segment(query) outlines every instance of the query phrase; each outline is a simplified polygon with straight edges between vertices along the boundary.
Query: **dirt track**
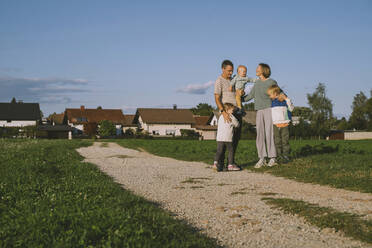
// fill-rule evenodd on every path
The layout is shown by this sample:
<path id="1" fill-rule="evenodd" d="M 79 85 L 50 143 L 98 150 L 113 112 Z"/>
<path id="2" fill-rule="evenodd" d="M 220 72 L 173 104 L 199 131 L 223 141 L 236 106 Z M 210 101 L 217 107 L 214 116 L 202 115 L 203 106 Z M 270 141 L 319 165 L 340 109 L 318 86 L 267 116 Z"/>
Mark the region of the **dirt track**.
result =
<path id="1" fill-rule="evenodd" d="M 85 161 L 95 164 L 104 172 L 111 176 L 125 188 L 150 200 L 160 203 L 162 207 L 173 213 L 176 218 L 184 219 L 210 237 L 217 238 L 221 244 L 230 247 L 372 247 L 367 244 L 345 237 L 340 233 L 335 233 L 330 229 L 321 230 L 314 226 L 307 224 L 302 218 L 285 214 L 279 210 L 271 209 L 262 199 L 266 193 L 274 197 L 281 197 L 297 199 L 351 213 L 364 214 L 368 219 L 372 219 L 372 195 L 311 184 L 307 184 L 273 176 L 269 174 L 255 173 L 246 171 L 217 173 L 208 168 L 205 163 L 179 161 L 174 159 L 155 156 L 147 153 L 124 148 L 114 143 L 109 143 L 109 147 L 102 147 L 98 142 L 92 146 L 78 149 L 79 153 L 86 158 Z"/>

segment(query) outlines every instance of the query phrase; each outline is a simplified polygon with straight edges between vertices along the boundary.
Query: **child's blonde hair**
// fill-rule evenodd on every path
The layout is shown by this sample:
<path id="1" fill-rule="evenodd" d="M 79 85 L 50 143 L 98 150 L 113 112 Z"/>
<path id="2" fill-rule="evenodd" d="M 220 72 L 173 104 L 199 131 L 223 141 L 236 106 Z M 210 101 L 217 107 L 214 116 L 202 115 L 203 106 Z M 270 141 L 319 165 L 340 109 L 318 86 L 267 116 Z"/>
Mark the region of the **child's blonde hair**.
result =
<path id="1" fill-rule="evenodd" d="M 267 91 L 268 94 L 272 94 L 279 95 L 281 93 L 281 89 L 276 85 L 273 85 L 269 87 Z"/>
<path id="2" fill-rule="evenodd" d="M 245 68 L 243 69 L 247 70 L 247 67 L 243 65 L 239 65 L 237 68 L 237 72 L 238 72 L 240 68 Z"/>
<path id="3" fill-rule="evenodd" d="M 229 110 L 230 109 L 234 109 L 235 107 L 233 104 L 229 103 L 224 103 L 223 106 L 225 111 Z"/>

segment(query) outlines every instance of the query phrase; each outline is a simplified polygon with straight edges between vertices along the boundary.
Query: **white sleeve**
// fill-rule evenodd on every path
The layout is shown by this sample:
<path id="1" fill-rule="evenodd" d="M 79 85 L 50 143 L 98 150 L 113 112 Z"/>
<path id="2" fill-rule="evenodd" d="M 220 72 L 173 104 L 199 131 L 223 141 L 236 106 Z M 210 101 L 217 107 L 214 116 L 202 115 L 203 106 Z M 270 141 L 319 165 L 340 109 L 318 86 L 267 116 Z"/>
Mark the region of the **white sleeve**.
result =
<path id="1" fill-rule="evenodd" d="M 294 106 L 290 98 L 287 97 L 286 101 L 288 108 L 288 109 L 291 113 L 294 109 Z"/>

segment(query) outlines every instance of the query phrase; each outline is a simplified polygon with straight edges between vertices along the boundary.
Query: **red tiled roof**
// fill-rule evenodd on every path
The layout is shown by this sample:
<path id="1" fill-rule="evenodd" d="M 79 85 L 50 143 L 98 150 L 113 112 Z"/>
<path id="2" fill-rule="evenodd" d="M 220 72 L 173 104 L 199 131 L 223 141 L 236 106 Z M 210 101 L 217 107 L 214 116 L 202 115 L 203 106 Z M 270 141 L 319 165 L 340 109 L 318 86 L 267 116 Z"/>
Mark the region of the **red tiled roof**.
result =
<path id="1" fill-rule="evenodd" d="M 125 115 L 124 117 L 125 119 L 124 126 L 128 126 L 126 127 L 132 126 L 136 126 L 138 125 L 134 122 L 135 116 L 136 115 Z"/>
<path id="2" fill-rule="evenodd" d="M 195 125 L 194 127 L 198 130 L 206 130 L 215 131 L 217 130 L 217 126 L 205 125 Z"/>
<path id="3" fill-rule="evenodd" d="M 208 125 L 211 117 L 209 116 L 194 116 L 195 121 L 195 125 Z"/>
<path id="4" fill-rule="evenodd" d="M 62 114 L 51 114 L 48 118 L 48 119 L 56 124 L 63 124 L 64 117 L 64 113 L 60 113 Z"/>
<path id="5" fill-rule="evenodd" d="M 139 116 L 141 117 L 143 122 L 145 123 L 152 124 L 195 124 L 195 121 L 192 112 L 188 109 L 170 109 L 150 108 L 138 108 L 137 111 L 136 116 L 136 120 Z"/>
<path id="6" fill-rule="evenodd" d="M 111 121 L 115 124 L 124 124 L 125 122 L 125 118 L 121 109 L 100 109 L 72 108 L 68 108 L 64 111 L 69 121 L 73 123 L 98 123 L 103 120 L 107 120 Z"/>

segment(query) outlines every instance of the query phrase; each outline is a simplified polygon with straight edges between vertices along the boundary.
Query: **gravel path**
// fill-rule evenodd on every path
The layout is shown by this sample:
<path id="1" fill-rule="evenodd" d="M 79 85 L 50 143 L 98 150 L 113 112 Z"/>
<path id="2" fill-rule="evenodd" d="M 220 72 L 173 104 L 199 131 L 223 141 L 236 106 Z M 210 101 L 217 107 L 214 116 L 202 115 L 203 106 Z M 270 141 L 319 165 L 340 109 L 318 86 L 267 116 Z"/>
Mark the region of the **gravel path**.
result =
<path id="1" fill-rule="evenodd" d="M 124 148 L 114 143 L 109 143 L 108 147 L 102 147 L 100 143 L 95 142 L 93 146 L 78 149 L 79 153 L 86 158 L 85 161 L 95 164 L 104 172 L 112 177 L 125 188 L 152 201 L 160 203 L 162 207 L 173 213 L 176 218 L 183 218 L 209 236 L 218 239 L 221 244 L 228 247 L 372 247 L 367 244 L 345 237 L 340 233 L 335 233 L 330 229 L 320 229 L 306 223 L 302 218 L 285 214 L 279 210 L 272 209 L 261 200 L 264 194 L 277 193 L 271 197 L 282 197 L 302 200 L 352 213 L 365 214 L 367 219 L 372 219 L 372 195 L 311 184 L 301 183 L 267 174 L 248 172 L 235 172 L 217 173 L 208 168 L 205 163 L 179 161 L 174 159 L 155 156 L 147 153 Z"/>

